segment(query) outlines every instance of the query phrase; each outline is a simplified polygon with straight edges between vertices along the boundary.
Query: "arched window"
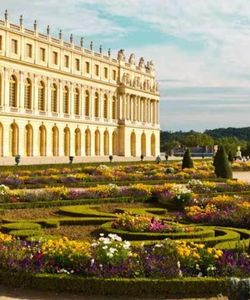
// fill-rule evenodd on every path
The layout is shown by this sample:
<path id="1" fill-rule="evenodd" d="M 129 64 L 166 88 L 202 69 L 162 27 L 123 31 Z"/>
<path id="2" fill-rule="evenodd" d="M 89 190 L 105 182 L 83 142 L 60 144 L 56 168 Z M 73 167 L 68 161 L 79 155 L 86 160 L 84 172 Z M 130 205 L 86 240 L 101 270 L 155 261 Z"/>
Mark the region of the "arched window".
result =
<path id="1" fill-rule="evenodd" d="M 65 114 L 69 114 L 69 90 L 67 86 L 65 86 L 63 92 L 63 111 Z"/>
<path id="2" fill-rule="evenodd" d="M 96 91 L 95 96 L 95 103 L 94 101 L 95 105 L 94 110 L 95 115 L 93 116 L 98 117 L 99 117 L 99 95 Z"/>
<path id="3" fill-rule="evenodd" d="M 116 115 L 116 99 L 114 96 L 112 99 L 112 118 L 113 120 L 117 118 Z"/>
<path id="4" fill-rule="evenodd" d="M 89 92 L 90 91 L 86 90 L 85 97 L 85 116 L 88 116 L 89 118 L 90 114 L 90 99 Z"/>
<path id="5" fill-rule="evenodd" d="M 31 109 L 32 107 L 32 86 L 31 81 L 28 77 L 25 81 L 25 85 L 24 98 L 24 108 L 27 109 Z"/>
<path id="6" fill-rule="evenodd" d="M 15 156 L 19 154 L 19 129 L 16 123 L 12 123 L 10 127 L 10 150 L 11 156 Z"/>
<path id="7" fill-rule="evenodd" d="M 107 119 L 108 117 L 108 98 L 106 94 L 104 94 L 104 103 L 103 101 L 104 107 L 104 118 Z"/>
<path id="8" fill-rule="evenodd" d="M 95 132 L 95 155 L 98 156 L 100 155 L 100 132 L 101 131 L 97 130 Z"/>
<path id="9" fill-rule="evenodd" d="M 75 156 L 81 156 L 81 132 L 79 128 L 78 127 L 75 131 Z"/>
<path id="10" fill-rule="evenodd" d="M 112 155 L 118 155 L 118 144 L 117 133 L 114 131 L 112 135 Z"/>
<path id="11" fill-rule="evenodd" d="M 9 87 L 9 103 L 10 107 L 17 107 L 17 80 L 15 76 L 13 74 L 10 78 Z"/>
<path id="12" fill-rule="evenodd" d="M 151 156 L 155 156 L 156 155 L 155 146 L 155 137 L 154 133 L 152 133 L 151 138 Z"/>
<path id="13" fill-rule="evenodd" d="M 58 109 L 57 96 L 58 92 L 57 85 L 55 84 L 53 84 L 51 88 L 51 108 L 52 112 L 56 113 L 57 111 L 58 113 Z"/>
<path id="14" fill-rule="evenodd" d="M 145 158 L 146 154 L 146 136 L 144 132 L 141 136 L 141 156 L 142 154 Z"/>
<path id="15" fill-rule="evenodd" d="M 85 154 L 86 156 L 90 156 L 91 154 L 91 133 L 89 129 L 86 129 L 85 134 Z"/>
<path id="16" fill-rule="evenodd" d="M 58 156 L 59 154 L 59 131 L 57 127 L 58 126 L 54 126 L 52 129 L 52 150 L 53 156 Z"/>
<path id="17" fill-rule="evenodd" d="M 109 155 L 109 132 L 106 130 L 105 129 L 104 136 L 104 155 Z"/>
<path id="18" fill-rule="evenodd" d="M 43 81 L 41 81 L 39 82 L 38 91 L 38 107 L 39 111 L 45 111 L 45 85 Z"/>
<path id="19" fill-rule="evenodd" d="M 33 156 L 33 129 L 31 125 L 29 123 L 27 126 L 26 124 L 25 131 L 25 152 L 26 156 Z"/>
<path id="20" fill-rule="evenodd" d="M 40 152 L 40 156 L 46 156 L 46 148 L 47 144 L 46 127 L 43 125 L 42 124 L 39 128 L 39 144 Z"/>
<path id="21" fill-rule="evenodd" d="M 76 115 L 80 115 L 80 93 L 78 88 L 76 88 L 74 92 L 74 114 Z"/>
<path id="22" fill-rule="evenodd" d="M 69 156 L 70 154 L 70 131 L 68 127 L 67 126 L 64 130 L 64 154 L 65 156 Z"/>
<path id="23" fill-rule="evenodd" d="M 130 138 L 130 142 L 131 156 L 135 157 L 136 155 L 136 137 L 135 132 L 132 132 Z"/>

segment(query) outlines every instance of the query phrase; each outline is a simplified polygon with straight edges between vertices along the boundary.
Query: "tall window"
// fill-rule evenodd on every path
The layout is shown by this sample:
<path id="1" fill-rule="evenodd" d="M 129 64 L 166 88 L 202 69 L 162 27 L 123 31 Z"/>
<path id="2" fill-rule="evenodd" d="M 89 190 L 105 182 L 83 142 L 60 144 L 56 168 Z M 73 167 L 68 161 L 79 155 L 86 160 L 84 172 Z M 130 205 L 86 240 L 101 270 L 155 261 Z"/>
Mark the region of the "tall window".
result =
<path id="1" fill-rule="evenodd" d="M 114 96 L 112 99 L 112 119 L 116 119 L 116 99 Z"/>
<path id="2" fill-rule="evenodd" d="M 78 72 L 80 69 L 80 61 L 77 57 L 75 60 L 75 67 Z"/>
<path id="3" fill-rule="evenodd" d="M 18 52 L 18 41 L 14 39 L 12 39 L 11 42 L 11 49 L 12 53 L 17 54 Z"/>
<path id="4" fill-rule="evenodd" d="M 96 64 L 95 67 L 95 75 L 98 76 L 99 76 L 99 65 Z"/>
<path id="5" fill-rule="evenodd" d="M 32 45 L 30 44 L 26 44 L 26 55 L 28 58 L 32 58 Z"/>
<path id="6" fill-rule="evenodd" d="M 63 92 L 63 111 L 65 114 L 69 114 L 69 90 L 67 86 L 65 86 Z"/>
<path id="7" fill-rule="evenodd" d="M 80 96 L 79 89 L 77 88 L 75 89 L 74 98 L 74 111 L 75 115 L 80 115 Z"/>
<path id="8" fill-rule="evenodd" d="M 24 108 L 27 109 L 31 109 L 32 107 L 32 87 L 30 79 L 27 78 L 25 81 L 25 86 L 24 103 Z"/>
<path id="9" fill-rule="evenodd" d="M 0 36 L 0 50 L 4 49 L 3 48 L 3 39 L 1 34 Z"/>
<path id="10" fill-rule="evenodd" d="M 64 66 L 67 68 L 69 68 L 69 57 L 70 56 L 66 55 L 64 57 Z"/>
<path id="11" fill-rule="evenodd" d="M 95 117 L 99 117 L 99 95 L 96 91 L 95 96 L 95 103 L 94 101 L 95 105 L 95 110 L 94 108 Z"/>
<path id="12" fill-rule="evenodd" d="M 106 80 L 108 77 L 108 68 L 106 67 L 104 67 L 104 76 Z"/>
<path id="13" fill-rule="evenodd" d="M 89 91 L 86 91 L 85 98 L 85 116 L 88 116 L 89 118 L 90 114 L 90 100 Z"/>
<path id="14" fill-rule="evenodd" d="M 107 119 L 108 117 L 108 98 L 106 94 L 104 96 L 104 103 L 103 101 L 104 105 L 104 118 Z"/>
<path id="15" fill-rule="evenodd" d="M 10 79 L 9 86 L 9 103 L 10 107 L 17 107 L 17 81 L 15 76 L 13 74 Z"/>
<path id="16" fill-rule="evenodd" d="M 43 81 L 41 81 L 39 82 L 38 93 L 38 107 L 39 111 L 45 111 L 45 85 Z"/>
<path id="17" fill-rule="evenodd" d="M 51 88 L 51 106 L 52 112 L 58 112 L 58 108 L 57 97 L 58 92 L 57 85 L 55 84 L 53 84 Z"/>
<path id="18" fill-rule="evenodd" d="M 45 48 L 40 48 L 40 60 L 44 62 L 45 62 L 46 54 L 45 50 L 46 52 Z"/>
<path id="19" fill-rule="evenodd" d="M 113 76 L 113 80 L 116 80 L 116 70 L 113 70 L 112 75 L 113 73 L 112 78 Z"/>
<path id="20" fill-rule="evenodd" d="M 54 51 L 52 53 L 52 58 L 53 64 L 57 65 L 58 63 L 58 53 Z"/>
<path id="21" fill-rule="evenodd" d="M 91 63 L 87 62 L 85 64 L 85 70 L 88 75 L 90 72 L 90 64 Z"/>

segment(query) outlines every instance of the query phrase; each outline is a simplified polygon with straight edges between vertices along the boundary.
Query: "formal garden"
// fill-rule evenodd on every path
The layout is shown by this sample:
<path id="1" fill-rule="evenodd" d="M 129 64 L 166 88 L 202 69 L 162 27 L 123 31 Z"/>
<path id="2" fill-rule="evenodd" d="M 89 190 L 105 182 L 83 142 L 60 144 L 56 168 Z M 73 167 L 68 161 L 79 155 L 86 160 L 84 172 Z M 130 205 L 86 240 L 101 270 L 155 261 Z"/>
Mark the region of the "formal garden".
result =
<path id="1" fill-rule="evenodd" d="M 228 295 L 233 299 L 243 299 L 249 293 L 250 251 L 250 183 L 242 182 L 231 178 L 231 167 L 227 161 L 211 160 L 191 161 L 188 152 L 183 161 L 122 163 L 40 166 L 22 166 L 0 168 L 0 212 L 1 216 L 0 239 L 0 282 L 15 286 L 26 286 L 46 290 L 84 292 L 86 294 L 143 296 L 172 296 L 179 297 L 214 296 L 220 294 Z M 239 170 L 245 169 L 238 163 L 232 163 L 232 169 Z"/>

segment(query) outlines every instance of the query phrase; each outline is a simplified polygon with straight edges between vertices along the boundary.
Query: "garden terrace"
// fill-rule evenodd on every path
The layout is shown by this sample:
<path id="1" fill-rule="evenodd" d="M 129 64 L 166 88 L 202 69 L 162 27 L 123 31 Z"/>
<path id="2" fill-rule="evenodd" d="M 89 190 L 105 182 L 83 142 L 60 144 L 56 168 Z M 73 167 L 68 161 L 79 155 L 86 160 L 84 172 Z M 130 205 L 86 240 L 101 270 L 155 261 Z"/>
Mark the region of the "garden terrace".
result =
<path id="1" fill-rule="evenodd" d="M 249 275 L 250 266 L 249 255 L 250 227 L 250 185 L 239 181 L 218 179 L 214 177 L 211 162 L 195 162 L 195 169 L 180 170 L 180 162 L 162 163 L 134 163 L 126 165 L 120 164 L 57 166 L 45 169 L 39 168 L 17 167 L 16 177 L 20 184 L 19 189 L 15 189 L 15 185 L 0 185 L 0 279 L 10 273 L 14 285 L 21 282 L 25 285 L 58 290 L 70 288 L 74 291 L 83 291 L 88 286 L 94 294 L 117 295 L 162 295 L 166 292 L 181 296 L 184 287 L 186 296 L 206 296 L 226 292 L 226 278 L 232 276 L 245 277 Z M 1 172 L 0 180 L 11 179 L 11 169 Z M 99 280 L 107 283 L 98 289 Z M 228 261 L 234 261 L 233 266 L 229 268 Z M 207 278 L 196 278 L 201 275 Z M 110 284 L 111 290 L 106 289 Z"/>

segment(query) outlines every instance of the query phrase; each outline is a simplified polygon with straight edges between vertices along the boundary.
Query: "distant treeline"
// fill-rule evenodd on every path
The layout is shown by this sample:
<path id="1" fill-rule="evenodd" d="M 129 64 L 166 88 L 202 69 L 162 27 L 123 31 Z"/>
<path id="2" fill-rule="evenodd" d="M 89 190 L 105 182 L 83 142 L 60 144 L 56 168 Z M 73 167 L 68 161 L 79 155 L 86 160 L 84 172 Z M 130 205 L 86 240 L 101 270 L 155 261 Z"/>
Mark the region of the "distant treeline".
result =
<path id="1" fill-rule="evenodd" d="M 224 145 L 228 153 L 230 152 L 235 156 L 237 151 L 237 146 L 241 146 L 242 154 L 245 155 L 250 155 L 250 127 L 236 128 L 229 127 L 231 128 L 220 128 L 211 130 L 207 130 L 202 133 L 194 131 L 185 132 L 181 131 L 172 132 L 166 131 L 161 131 L 161 152 L 166 152 L 170 153 L 177 149 L 188 147 L 196 147 L 198 146 L 204 148 L 204 153 L 208 147 L 211 148 L 215 145 Z"/>

